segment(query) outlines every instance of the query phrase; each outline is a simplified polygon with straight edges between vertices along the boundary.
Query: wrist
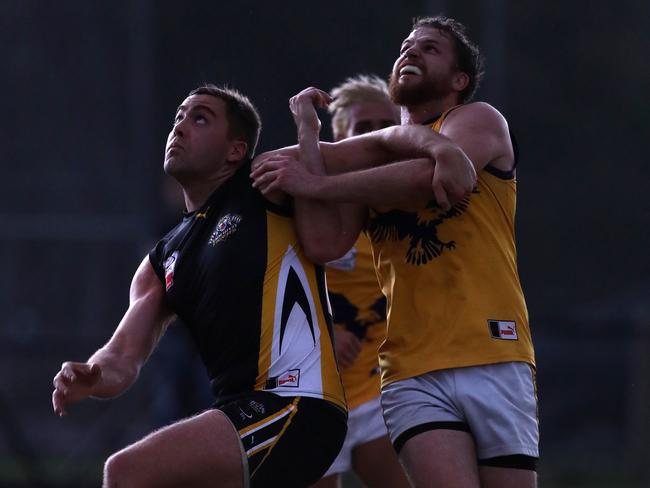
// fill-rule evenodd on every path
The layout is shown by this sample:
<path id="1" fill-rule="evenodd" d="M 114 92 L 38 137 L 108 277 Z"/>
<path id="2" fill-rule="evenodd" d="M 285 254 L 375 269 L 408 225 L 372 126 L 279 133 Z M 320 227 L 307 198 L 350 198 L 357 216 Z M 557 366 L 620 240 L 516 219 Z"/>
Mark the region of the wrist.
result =
<path id="1" fill-rule="evenodd" d="M 455 144 L 446 142 L 440 143 L 439 142 L 431 145 L 428 149 L 429 156 L 437 163 L 443 162 L 451 156 L 459 151 L 459 147 Z"/>
<path id="2" fill-rule="evenodd" d="M 328 182 L 328 178 L 323 175 L 311 174 L 309 188 L 309 193 L 311 198 L 318 199 L 322 199 L 323 195 L 327 194 Z"/>
<path id="3" fill-rule="evenodd" d="M 320 127 L 316 127 L 307 123 L 300 123 L 297 128 L 297 134 L 298 142 L 311 142 L 318 141 L 320 131 Z"/>

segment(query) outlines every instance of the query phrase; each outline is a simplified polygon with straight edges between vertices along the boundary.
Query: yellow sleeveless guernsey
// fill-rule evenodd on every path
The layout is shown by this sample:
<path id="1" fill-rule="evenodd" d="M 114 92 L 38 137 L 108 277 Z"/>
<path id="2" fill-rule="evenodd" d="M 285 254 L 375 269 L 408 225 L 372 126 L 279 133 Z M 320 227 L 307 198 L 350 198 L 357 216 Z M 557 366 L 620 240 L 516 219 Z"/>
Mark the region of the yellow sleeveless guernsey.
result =
<path id="1" fill-rule="evenodd" d="M 349 408 L 352 409 L 379 396 L 380 392 L 380 381 L 378 359 L 378 349 L 385 336 L 386 320 L 386 300 L 380 289 L 375 270 L 369 240 L 363 233 L 349 252 L 340 259 L 327 264 L 327 282 L 330 300 L 332 307 L 335 327 L 352 332 L 361 342 L 361 349 L 355 361 L 349 367 L 339 368 Z"/>
<path id="2" fill-rule="evenodd" d="M 373 256 L 383 293 L 387 296 L 388 316 L 387 337 L 380 349 L 379 360 L 382 373 L 382 385 L 435 370 L 523 360 L 534 366 L 534 353 L 528 321 L 528 314 L 517 271 L 514 226 L 516 202 L 516 180 L 487 167 L 478 173 L 478 183 L 472 194 L 447 211 L 440 210 L 434 199 L 426 204 L 381 212 L 371 209 L 368 231 L 372 241 Z M 429 126 L 435 131 L 439 131 L 448 111 Z"/>

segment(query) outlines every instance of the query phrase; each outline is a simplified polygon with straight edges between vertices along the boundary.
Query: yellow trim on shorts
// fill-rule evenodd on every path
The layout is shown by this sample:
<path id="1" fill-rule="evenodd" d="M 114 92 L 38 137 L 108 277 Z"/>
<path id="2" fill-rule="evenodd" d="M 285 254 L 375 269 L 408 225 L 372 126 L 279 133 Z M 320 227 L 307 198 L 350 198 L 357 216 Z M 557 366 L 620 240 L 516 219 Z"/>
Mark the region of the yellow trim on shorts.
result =
<path id="1" fill-rule="evenodd" d="M 257 466 L 255 470 L 249 475 L 251 479 L 259 468 L 263 465 L 265 461 L 268 457 L 279 440 L 285 432 L 290 424 L 294 416 L 298 411 L 298 404 L 301 398 L 297 396 L 292 403 L 292 404 L 286 407 L 278 413 L 288 410 L 290 412 L 289 416 L 284 425 L 282 429 L 275 437 L 272 443 L 264 457 Z M 254 454 L 252 452 L 249 456 Z M 258 450 L 254 452 L 258 452 Z"/>
<path id="2" fill-rule="evenodd" d="M 245 436 L 252 432 L 272 423 L 278 419 L 286 415 L 295 407 L 291 404 L 278 411 L 271 415 L 253 424 L 249 425 L 238 431 L 241 437 Z"/>

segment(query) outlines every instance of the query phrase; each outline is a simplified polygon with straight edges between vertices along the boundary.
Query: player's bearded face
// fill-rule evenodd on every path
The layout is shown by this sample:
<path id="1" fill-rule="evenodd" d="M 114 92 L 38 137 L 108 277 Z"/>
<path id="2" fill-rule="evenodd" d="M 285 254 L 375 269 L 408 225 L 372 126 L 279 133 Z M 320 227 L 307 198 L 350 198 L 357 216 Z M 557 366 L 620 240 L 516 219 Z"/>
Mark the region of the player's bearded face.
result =
<path id="1" fill-rule="evenodd" d="M 452 89 L 451 83 L 454 72 L 454 54 L 449 40 L 437 29 L 419 28 L 412 32 L 402 45 L 401 53 L 395 62 L 389 81 L 389 91 L 391 99 L 394 103 L 404 106 L 418 105 L 448 95 Z"/>
<path id="2" fill-rule="evenodd" d="M 388 84 L 388 89 L 391 99 L 395 104 L 404 106 L 419 105 L 434 99 L 443 97 L 449 93 L 449 84 L 447 79 L 439 73 L 431 73 L 426 66 L 420 66 L 423 75 L 411 76 L 416 79 L 406 82 L 402 81 L 399 72 L 404 63 L 400 63 L 398 60 L 390 76 Z"/>

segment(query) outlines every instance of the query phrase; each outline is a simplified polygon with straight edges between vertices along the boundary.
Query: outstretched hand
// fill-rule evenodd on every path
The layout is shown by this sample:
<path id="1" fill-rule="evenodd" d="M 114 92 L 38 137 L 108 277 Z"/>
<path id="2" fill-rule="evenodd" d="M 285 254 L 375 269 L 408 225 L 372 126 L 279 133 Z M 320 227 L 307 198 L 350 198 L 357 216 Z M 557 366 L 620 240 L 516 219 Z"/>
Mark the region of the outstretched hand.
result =
<path id="1" fill-rule="evenodd" d="M 98 364 L 94 364 L 71 362 L 65 362 L 53 380 L 54 391 L 52 395 L 52 402 L 54 411 L 57 415 L 62 416 L 66 415 L 66 406 L 83 400 L 91 396 L 94 386 L 98 384 L 101 379 L 101 368 Z"/>

